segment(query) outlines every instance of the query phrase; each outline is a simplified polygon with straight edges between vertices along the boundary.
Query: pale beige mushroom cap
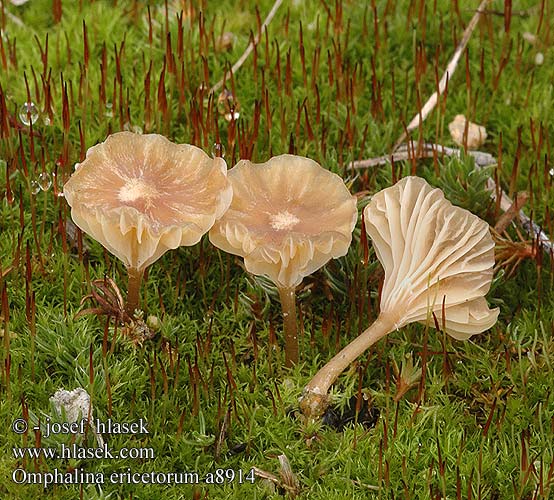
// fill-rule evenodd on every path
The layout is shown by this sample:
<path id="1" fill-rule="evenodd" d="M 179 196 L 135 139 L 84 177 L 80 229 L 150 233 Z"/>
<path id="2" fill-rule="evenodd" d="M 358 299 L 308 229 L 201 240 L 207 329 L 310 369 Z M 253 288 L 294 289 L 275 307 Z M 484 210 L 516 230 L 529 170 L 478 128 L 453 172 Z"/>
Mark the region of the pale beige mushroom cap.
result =
<path id="1" fill-rule="evenodd" d="M 220 158 L 211 158 L 195 146 L 184 144 L 174 144 L 161 135 L 153 134 L 140 135 L 127 132 L 120 132 L 109 136 L 106 141 L 90 148 L 84 161 L 80 164 L 64 187 L 64 194 L 71 208 L 72 218 L 81 229 L 99 242 L 131 268 L 143 269 L 158 259 L 168 250 L 184 245 L 195 245 L 228 207 L 232 197 L 232 189 L 226 175 L 227 171 L 225 161 Z"/>
<path id="2" fill-rule="evenodd" d="M 490 233 L 488 224 L 467 210 L 452 205 L 444 196 L 442 190 L 433 188 L 424 180 L 417 177 L 406 177 L 394 185 L 376 194 L 364 210 L 366 230 L 372 239 L 377 256 L 386 271 L 381 299 L 381 312 L 399 316 L 396 322 L 397 328 L 414 321 L 427 322 L 433 311 L 441 326 L 445 325 L 446 332 L 458 339 L 466 339 L 491 327 L 497 320 L 499 308 L 490 310 L 484 297 L 489 290 L 493 274 L 494 258 L 494 243 Z M 435 325 L 431 316 L 430 325 Z"/>
<path id="3" fill-rule="evenodd" d="M 271 158 L 267 163 L 255 164 L 244 159 L 229 171 L 229 179 L 233 187 L 233 200 L 229 209 L 210 231 L 209 236 L 212 243 L 224 251 L 244 257 L 246 269 L 253 274 L 267 276 L 278 286 L 287 288 L 299 285 L 303 278 L 311 274 L 330 260 L 346 254 L 350 245 L 357 218 L 356 198 L 352 196 L 339 176 L 330 172 L 311 159 L 293 155 L 282 155 Z"/>

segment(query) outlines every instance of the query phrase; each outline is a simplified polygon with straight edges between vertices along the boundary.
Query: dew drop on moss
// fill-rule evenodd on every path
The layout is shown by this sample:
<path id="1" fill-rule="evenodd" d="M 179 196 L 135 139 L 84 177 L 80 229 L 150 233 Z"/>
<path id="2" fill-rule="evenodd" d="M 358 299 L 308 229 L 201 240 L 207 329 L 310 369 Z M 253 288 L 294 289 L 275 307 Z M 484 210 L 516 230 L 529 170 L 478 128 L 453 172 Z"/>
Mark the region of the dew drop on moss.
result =
<path id="1" fill-rule="evenodd" d="M 19 116 L 20 120 L 25 126 L 34 125 L 37 121 L 39 117 L 39 112 L 37 106 L 32 102 L 25 102 L 21 107 L 19 111 Z"/>
<path id="2" fill-rule="evenodd" d="M 39 175 L 38 180 L 38 184 L 41 190 L 43 191 L 47 191 L 51 188 L 52 184 L 52 180 L 50 174 L 46 172 L 43 172 Z"/>

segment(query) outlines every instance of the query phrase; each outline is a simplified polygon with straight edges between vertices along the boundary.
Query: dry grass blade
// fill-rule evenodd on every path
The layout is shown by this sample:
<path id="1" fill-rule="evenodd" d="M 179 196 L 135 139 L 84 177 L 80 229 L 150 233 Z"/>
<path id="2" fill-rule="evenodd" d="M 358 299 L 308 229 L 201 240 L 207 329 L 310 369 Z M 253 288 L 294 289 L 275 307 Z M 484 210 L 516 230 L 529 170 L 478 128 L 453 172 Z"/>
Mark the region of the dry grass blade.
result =
<path id="1" fill-rule="evenodd" d="M 225 414 L 219 430 L 217 441 L 216 440 L 214 455 L 216 460 L 219 460 L 221 453 L 222 448 L 227 436 L 228 426 L 229 428 L 230 415 L 231 411 L 229 407 L 225 413 Z"/>
<path id="2" fill-rule="evenodd" d="M 4 279 L 14 268 L 13 266 L 9 266 L 8 268 L 2 270 L 1 268 L 0 270 L 0 279 Z"/>
<path id="3" fill-rule="evenodd" d="M 255 467 L 252 468 L 256 476 L 257 476 L 273 484 L 278 488 L 284 490 L 291 498 L 295 498 L 299 494 L 300 488 L 298 480 L 293 472 L 287 457 L 283 454 L 278 456 L 280 464 L 280 468 L 279 472 L 280 478 L 274 474 Z"/>
<path id="4" fill-rule="evenodd" d="M 4 12 L 7 18 L 15 24 L 21 27 L 25 27 L 25 25 L 21 19 L 15 15 L 10 12 L 10 11 L 6 9 L 4 2 L 0 1 L 0 12 Z"/>
<path id="5" fill-rule="evenodd" d="M 548 234 L 543 231 L 541 227 L 537 224 L 521 210 L 516 213 L 525 232 L 535 240 L 537 245 L 541 246 L 546 254 L 549 256 L 554 256 L 554 244 L 549 237 Z M 494 180 L 490 178 L 487 181 L 487 188 L 491 193 L 491 197 L 496 201 L 498 197 L 499 199 L 500 208 L 505 212 L 509 212 L 512 208 L 514 203 L 505 191 L 497 186 Z"/>
<path id="6" fill-rule="evenodd" d="M 104 279 L 92 281 L 91 294 L 87 295 L 81 299 L 81 306 L 86 300 L 91 299 L 101 307 L 94 307 L 83 310 L 76 314 L 75 319 L 90 314 L 105 315 L 113 317 L 119 322 L 130 323 L 132 318 L 125 312 L 125 304 L 121 293 L 115 282 L 110 278 L 106 276 Z"/>
<path id="7" fill-rule="evenodd" d="M 234 75 L 247 59 L 254 48 L 259 42 L 261 35 L 272 20 L 281 4 L 283 0 L 276 0 L 266 18 L 262 24 L 260 30 L 253 40 L 248 45 L 245 51 L 233 66 L 230 71 L 230 74 L 226 73 L 223 78 L 210 88 L 210 93 L 214 93 L 221 88 L 226 80 L 232 75 Z"/>
<path id="8" fill-rule="evenodd" d="M 529 194 L 525 192 L 521 192 L 516 195 L 516 199 L 508 209 L 498 220 L 494 227 L 495 230 L 499 233 L 504 232 L 509 225 L 518 214 L 519 210 L 525 205 L 529 198 Z"/>
<path id="9" fill-rule="evenodd" d="M 496 265 L 496 269 L 504 268 L 506 272 L 506 278 L 513 276 L 518 266 L 526 259 L 537 260 L 539 249 L 536 240 L 530 241 L 525 241 L 521 233 L 517 230 L 519 241 L 513 241 L 507 233 L 505 238 L 494 230 L 492 232 L 496 247 L 495 251 Z"/>
<path id="10" fill-rule="evenodd" d="M 299 492 L 299 484 L 295 474 L 293 472 L 288 459 L 284 453 L 278 456 L 281 467 L 279 472 L 281 476 L 282 480 L 282 485 L 293 498 L 297 496 Z"/>
<path id="11" fill-rule="evenodd" d="M 436 106 L 438 102 L 439 95 L 443 93 L 446 88 L 447 83 L 454 73 L 459 62 L 461 56 L 466 47 L 469 40 L 481 16 L 485 11 L 485 9 L 490 0 L 482 0 L 475 14 L 466 28 L 452 58 L 449 62 L 445 71 L 438 85 L 438 90 L 434 92 L 419 112 L 415 115 L 393 147 L 394 152 L 406 138 L 408 133 L 418 128 Z"/>

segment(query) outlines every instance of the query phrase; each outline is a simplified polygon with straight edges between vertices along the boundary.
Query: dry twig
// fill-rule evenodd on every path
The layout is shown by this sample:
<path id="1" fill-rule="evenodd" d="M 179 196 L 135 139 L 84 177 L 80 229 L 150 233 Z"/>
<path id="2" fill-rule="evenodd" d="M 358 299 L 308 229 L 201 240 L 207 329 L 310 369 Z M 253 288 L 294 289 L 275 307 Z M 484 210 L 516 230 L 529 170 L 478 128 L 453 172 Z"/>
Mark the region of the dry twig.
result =
<path id="1" fill-rule="evenodd" d="M 434 92 L 422 108 L 413 118 L 393 147 L 393 151 L 396 151 L 400 144 L 404 142 L 410 132 L 418 128 L 432 111 L 438 102 L 439 95 L 442 95 L 446 88 L 448 82 L 455 71 L 461 56 L 481 16 L 485 11 L 485 9 L 490 0 L 482 0 L 477 10 L 464 32 L 461 40 L 456 49 L 452 58 L 449 62 L 446 69 L 439 82 L 437 91 Z"/>
<path id="2" fill-rule="evenodd" d="M 438 144 L 428 143 L 418 144 L 414 140 L 407 143 L 400 145 L 397 152 L 389 155 L 353 162 L 348 166 L 352 169 L 364 169 L 392 163 L 394 161 L 399 161 L 426 158 L 432 158 L 438 156 L 454 156 L 459 157 L 463 152 L 459 149 L 447 147 Z M 529 236 L 537 240 L 537 242 L 549 256 L 554 257 L 554 244 L 545 232 L 520 209 L 517 215 L 522 226 Z M 514 211 L 514 203 L 505 191 L 497 185 L 490 177 L 487 181 L 487 188 L 490 192 L 493 199 L 499 202 L 500 209 L 504 212 Z M 474 158 L 476 166 L 480 168 L 497 164 L 495 157 L 489 153 L 477 151 L 466 152 Z"/>
<path id="3" fill-rule="evenodd" d="M 254 48 L 259 42 L 261 35 L 275 15 L 283 0 L 275 0 L 274 4 L 272 8 L 261 26 L 259 31 L 254 40 L 250 42 L 242 55 L 232 67 L 230 71 L 230 74 L 226 72 L 221 80 L 211 87 L 210 93 L 214 93 L 221 88 L 226 80 L 232 75 L 234 75 L 246 60 Z"/>
<path id="4" fill-rule="evenodd" d="M 0 11 L 2 11 L 3 10 L 7 18 L 15 24 L 21 27 L 25 27 L 25 25 L 21 19 L 7 10 L 4 4 L 4 2 L 0 1 Z"/>
<path id="5" fill-rule="evenodd" d="M 412 140 L 399 146 L 394 153 L 374 158 L 351 162 L 348 168 L 355 169 L 363 169 L 392 163 L 393 162 L 424 158 L 429 158 L 447 156 L 455 156 L 459 157 L 461 153 L 460 149 L 447 147 L 438 144 L 428 143 L 418 144 Z M 473 157 L 475 162 L 479 167 L 483 167 L 496 164 L 496 159 L 489 153 L 477 151 L 467 151 L 467 153 Z"/>

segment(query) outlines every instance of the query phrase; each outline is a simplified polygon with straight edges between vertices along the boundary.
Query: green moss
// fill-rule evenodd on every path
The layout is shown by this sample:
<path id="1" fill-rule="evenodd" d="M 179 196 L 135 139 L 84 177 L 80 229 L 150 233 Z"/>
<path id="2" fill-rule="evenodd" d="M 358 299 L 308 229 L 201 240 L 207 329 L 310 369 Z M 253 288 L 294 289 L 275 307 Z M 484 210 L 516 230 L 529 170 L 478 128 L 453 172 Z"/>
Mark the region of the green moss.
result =
<path id="1" fill-rule="evenodd" d="M 368 263 L 364 266 L 359 224 L 350 253 L 307 279 L 298 294 L 303 319 L 302 364 L 288 372 L 282 365 L 280 312 L 274 288 L 265 280 L 248 277 L 236 259 L 214 249 L 206 239 L 199 245 L 170 252 L 152 267 L 141 291 L 146 311 L 161 320 L 157 336 L 134 344 L 103 317 L 74 315 L 93 303 L 81 300 L 91 292 L 90 281 L 107 275 L 124 289 L 126 272 L 93 240 L 84 237 L 84 259 L 72 234 L 61 237 L 69 208 L 52 190 L 32 194 L 32 184 L 43 170 L 54 175 L 58 191 L 86 149 L 121 128 L 161 133 L 178 142 L 193 142 L 209 152 L 219 135 L 229 166 L 245 155 L 260 161 L 289 150 L 312 157 L 345 178 L 364 206 L 370 195 L 393 182 L 390 164 L 355 174 L 347 165 L 353 160 L 386 154 L 435 86 L 473 12 L 459 1 L 459 16 L 451 2 L 376 2 L 377 36 L 372 4 L 293 2 L 282 5 L 256 50 L 232 79 L 241 114 L 234 128 L 198 90 L 206 72 L 212 86 L 240 56 L 258 25 L 255 5 L 248 2 L 194 5 L 183 15 L 181 56 L 178 17 L 182 2 L 63 2 L 61 22 L 55 22 L 51 1 L 33 0 L 19 7 L 3 2 L 0 81 L 11 124 L 0 136 L 0 288 L 10 312 L 1 311 L 0 417 L 5 426 L 0 443 L 1 498 L 105 499 L 270 498 L 285 494 L 269 482 L 174 486 L 118 484 L 63 486 L 16 485 L 11 478 L 18 465 L 31 472 L 73 468 L 96 472 L 212 472 L 219 468 L 248 472 L 255 466 L 280 478 L 278 456 L 285 453 L 299 482 L 298 498 L 547 498 L 552 495 L 553 429 L 554 300 L 551 260 L 523 262 L 510 277 L 498 272 L 489 301 L 501 307 L 500 321 L 491 331 L 462 343 L 414 324 L 380 342 L 340 379 L 332 394 L 343 408 L 360 387 L 380 412 L 376 427 L 367 431 L 358 424 L 339 433 L 319 423 L 303 423 L 294 411 L 303 387 L 318 368 L 370 322 L 378 310 L 379 265 L 370 246 Z M 494 223 L 497 217 L 484 186 L 486 174 L 495 176 L 505 189 L 528 190 L 532 196 L 525 211 L 552 233 L 552 80 L 552 6 L 529 1 L 516 3 L 507 33 L 502 18 L 491 11 L 479 25 L 449 85 L 447 98 L 423 124 L 422 139 L 453 147 L 446 125 L 459 112 L 487 127 L 488 138 L 482 149 L 497 156 L 501 143 L 502 162 L 488 170 L 475 170 L 471 158 L 419 162 L 415 171 L 443 190 L 449 199 Z M 11 423 L 25 413 L 36 419 L 51 415 L 50 396 L 59 388 L 83 387 L 91 394 L 97 418 L 119 421 L 147 420 L 149 435 L 106 435 L 109 448 L 140 447 L 153 449 L 153 459 L 16 460 L 12 448 L 36 445 L 33 431 L 22 437 L 11 430 Z M 407 354 L 424 369 L 425 380 L 396 402 L 394 364 L 401 365 Z M 16 115 L 27 98 L 26 76 L 30 95 L 41 111 L 33 140 Z M 213 43 L 222 31 L 232 31 L 237 39 L 229 52 L 215 52 Z M 52 94 L 52 121 L 45 125 L 47 85 Z M 396 164 L 396 176 L 413 172 L 413 163 Z M 174 72 L 166 57 L 168 33 L 176 63 Z M 67 89 L 69 121 L 64 127 L 63 98 Z M 256 3 L 262 21 L 272 3 Z M 83 21 L 87 31 L 88 63 L 84 59 Z M 545 55 L 542 66 L 534 63 L 538 51 Z M 149 39 L 148 7 L 152 21 L 152 43 Z M 49 39 L 46 65 L 41 59 Z M 42 446 L 58 445 L 43 437 Z"/>

